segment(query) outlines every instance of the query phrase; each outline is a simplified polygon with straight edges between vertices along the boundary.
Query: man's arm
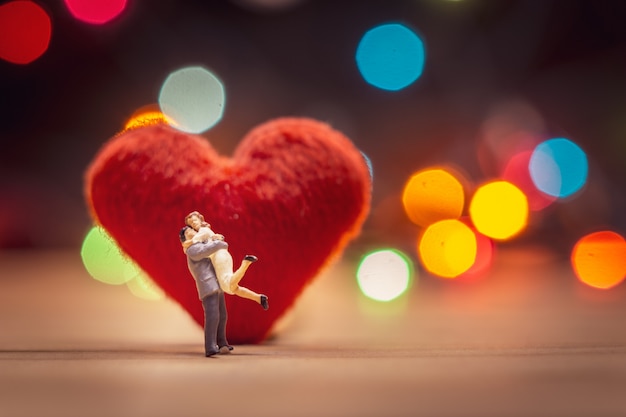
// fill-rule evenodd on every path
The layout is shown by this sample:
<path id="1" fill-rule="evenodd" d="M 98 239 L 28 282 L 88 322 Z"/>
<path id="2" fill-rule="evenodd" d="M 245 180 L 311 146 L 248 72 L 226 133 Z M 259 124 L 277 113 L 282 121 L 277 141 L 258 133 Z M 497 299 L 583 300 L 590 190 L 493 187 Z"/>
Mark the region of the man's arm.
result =
<path id="1" fill-rule="evenodd" d="M 225 241 L 221 240 L 210 240 L 205 243 L 197 243 L 193 244 L 187 249 L 186 253 L 191 260 L 198 261 L 211 255 L 218 250 L 223 249 L 227 249 L 228 245 Z"/>

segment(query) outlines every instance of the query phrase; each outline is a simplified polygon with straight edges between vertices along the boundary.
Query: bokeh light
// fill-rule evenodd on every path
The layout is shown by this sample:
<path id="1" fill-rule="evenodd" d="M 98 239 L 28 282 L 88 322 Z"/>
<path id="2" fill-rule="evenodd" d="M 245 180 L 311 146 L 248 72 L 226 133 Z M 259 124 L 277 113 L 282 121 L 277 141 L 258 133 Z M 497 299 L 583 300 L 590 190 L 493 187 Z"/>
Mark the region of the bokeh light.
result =
<path id="1" fill-rule="evenodd" d="M 376 27 L 366 32 L 359 42 L 356 53 L 356 61 L 358 69 L 366 82 L 380 89 L 395 91 L 400 90 L 414 83 L 422 74 L 425 61 L 425 50 L 424 45 L 420 37 L 407 27 L 400 24 L 385 24 Z"/>
<path id="2" fill-rule="evenodd" d="M 132 116 L 126 123 L 123 130 L 124 131 L 130 130 L 146 126 L 160 124 L 173 124 L 162 112 L 158 111 L 146 111 Z"/>
<path id="3" fill-rule="evenodd" d="M 539 211 L 544 209 L 553 203 L 558 198 L 544 193 L 537 189 L 530 175 L 529 167 L 532 151 L 525 151 L 517 154 L 510 159 L 502 174 L 503 179 L 517 186 L 527 197 L 530 211 Z"/>
<path id="4" fill-rule="evenodd" d="M 443 169 L 436 168 L 420 171 L 413 175 L 406 184 L 403 191 L 402 201 L 406 214 L 412 222 L 420 226 L 425 227 L 435 222 L 446 219 L 458 219 L 462 213 L 464 206 L 464 190 L 460 181 L 453 174 Z"/>
<path id="5" fill-rule="evenodd" d="M 51 37 L 52 27 L 50 16 L 38 5 L 31 1 L 11 1 L 0 5 L 0 58 L 15 64 L 29 64 L 41 56 L 48 49 Z"/>
<path id="6" fill-rule="evenodd" d="M 128 1 L 124 0 L 64 0 L 66 6 L 70 12 L 75 18 L 84 22 L 97 25 L 107 23 L 122 13 L 126 7 Z"/>
<path id="7" fill-rule="evenodd" d="M 170 74 L 162 85 L 158 101 L 162 112 L 167 116 L 173 127 L 189 133 L 201 133 L 211 128 L 222 118 L 225 101 L 225 92 L 221 81 L 209 71 L 201 67 L 186 67 Z"/>
<path id="8" fill-rule="evenodd" d="M 385 302 L 393 300 L 403 294 L 409 286 L 413 277 L 413 268 L 410 259 L 400 251 L 392 249 L 383 249 L 368 254 L 362 260 L 358 267 L 356 275 L 358 284 L 363 294 L 372 299 Z"/>
<path id="9" fill-rule="evenodd" d="M 476 260 L 477 248 L 476 234 L 462 221 L 454 219 L 449 219 L 434 223 L 427 227 L 419 239 L 417 249 L 419 257 L 425 269 L 437 276 L 447 278 L 454 278 L 469 270 Z"/>
<path id="10" fill-rule="evenodd" d="M 361 151 L 361 154 L 364 159 L 365 162 L 368 169 L 369 175 L 373 185 L 373 179 L 374 175 L 373 166 L 371 160 L 365 153 Z"/>
<path id="11" fill-rule="evenodd" d="M 626 240 L 619 234 L 612 231 L 601 231 L 586 235 L 579 240 L 575 245 L 571 254 L 571 261 L 574 272 L 580 281 L 592 287 L 600 289 L 608 289 L 617 285 L 623 281 L 626 276 Z"/>
<path id="12" fill-rule="evenodd" d="M 499 240 L 507 240 L 520 233 L 527 226 L 529 208 L 527 198 L 519 188 L 507 181 L 495 181 L 480 186 L 476 191 L 470 203 L 469 211 L 472 222 L 479 232 L 491 238 Z"/>
<path id="13" fill-rule="evenodd" d="M 117 285 L 126 283 L 139 274 L 140 270 L 128 257 L 121 252 L 113 238 L 104 230 L 100 227 L 94 226 L 87 234 L 83 242 L 81 250 L 81 257 L 84 265 L 89 274 L 95 279 L 104 283 Z"/>
<path id="14" fill-rule="evenodd" d="M 141 270 L 140 273 L 126 283 L 126 285 L 133 295 L 139 298 L 151 301 L 157 301 L 165 298 L 165 292 L 159 287 Z"/>
<path id="15" fill-rule="evenodd" d="M 478 232 L 471 223 L 471 219 L 467 218 L 462 218 L 461 221 L 469 227 L 474 232 L 476 240 L 476 255 L 475 260 L 471 267 L 465 272 L 461 274 L 458 278 L 461 278 L 465 281 L 472 281 L 485 275 L 491 268 L 495 255 L 496 247 L 492 239 Z"/>
<path id="16" fill-rule="evenodd" d="M 529 162 L 529 170 L 533 182 L 539 190 L 549 195 L 561 198 L 568 197 L 580 190 L 586 183 L 588 171 L 588 163 L 586 154 L 577 144 L 565 138 L 555 138 L 543 142 L 535 148 Z"/>

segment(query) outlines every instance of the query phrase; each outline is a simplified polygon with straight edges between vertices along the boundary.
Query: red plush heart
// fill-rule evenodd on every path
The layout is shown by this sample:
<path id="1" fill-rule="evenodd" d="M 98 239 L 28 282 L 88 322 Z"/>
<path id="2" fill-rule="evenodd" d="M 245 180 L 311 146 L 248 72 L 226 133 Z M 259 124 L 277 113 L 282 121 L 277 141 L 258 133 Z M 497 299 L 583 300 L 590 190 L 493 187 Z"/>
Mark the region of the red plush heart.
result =
<path id="1" fill-rule="evenodd" d="M 97 155 L 86 172 L 86 198 L 92 216 L 168 295 L 181 304 L 199 325 L 203 325 L 203 313 L 194 281 L 189 272 L 178 236 L 186 214 L 195 210 L 203 213 L 215 232 L 225 235 L 236 268 L 245 254 L 254 254 L 260 259 L 250 267 L 241 285 L 268 296 L 271 308 L 265 312 L 256 302 L 227 295 L 228 320 L 227 334 L 231 343 L 254 343 L 262 341 L 269 333 L 274 322 L 292 306 L 298 296 L 328 262 L 339 255 L 349 241 L 358 234 L 369 210 L 371 185 L 368 168 L 362 155 L 347 138 L 327 125 L 310 119 L 285 118 L 268 122 L 254 129 L 245 137 L 232 158 L 220 157 L 206 139 L 178 131 L 166 125 L 149 126 L 128 131 L 110 140 Z"/>

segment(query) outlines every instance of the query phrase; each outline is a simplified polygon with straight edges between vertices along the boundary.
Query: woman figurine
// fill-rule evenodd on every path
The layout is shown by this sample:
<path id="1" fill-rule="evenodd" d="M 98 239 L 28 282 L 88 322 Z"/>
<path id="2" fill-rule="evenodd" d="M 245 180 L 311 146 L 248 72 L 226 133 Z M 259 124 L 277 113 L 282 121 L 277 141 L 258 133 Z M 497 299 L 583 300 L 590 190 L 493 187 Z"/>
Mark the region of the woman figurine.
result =
<path id="1" fill-rule="evenodd" d="M 253 255 L 246 255 L 239 268 L 233 272 L 233 260 L 231 255 L 227 249 L 220 249 L 209 256 L 211 260 L 217 276 L 220 286 L 224 292 L 231 295 L 235 295 L 258 302 L 266 311 L 269 307 L 267 295 L 257 293 L 245 287 L 239 286 L 240 282 L 251 263 L 257 261 L 257 257 Z M 185 217 L 185 223 L 187 227 L 180 232 L 185 235 L 185 240 L 182 244 L 185 251 L 194 243 L 205 242 L 209 240 L 224 240 L 222 235 L 214 233 L 209 224 L 204 220 L 204 216 L 195 210 Z"/>

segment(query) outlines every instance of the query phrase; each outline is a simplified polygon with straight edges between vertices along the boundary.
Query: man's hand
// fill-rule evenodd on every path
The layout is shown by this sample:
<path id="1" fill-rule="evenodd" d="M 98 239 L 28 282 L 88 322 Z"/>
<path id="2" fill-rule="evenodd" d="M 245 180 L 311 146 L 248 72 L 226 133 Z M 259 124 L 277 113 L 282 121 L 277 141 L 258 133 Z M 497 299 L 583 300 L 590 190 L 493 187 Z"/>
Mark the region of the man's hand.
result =
<path id="1" fill-rule="evenodd" d="M 222 241 L 224 240 L 224 236 L 220 234 L 214 234 L 211 239 L 214 240 L 222 240 Z"/>

